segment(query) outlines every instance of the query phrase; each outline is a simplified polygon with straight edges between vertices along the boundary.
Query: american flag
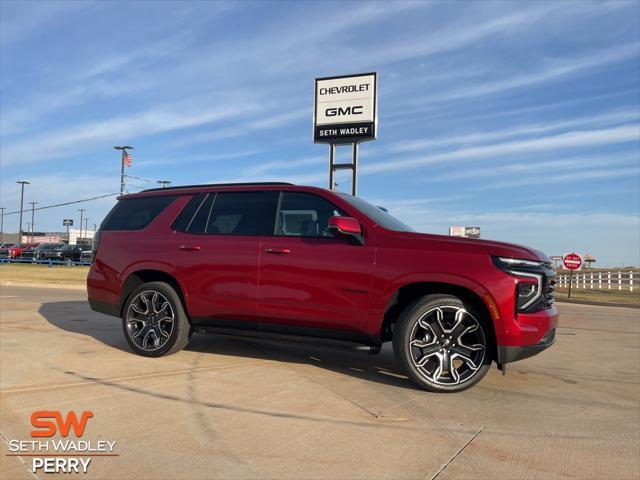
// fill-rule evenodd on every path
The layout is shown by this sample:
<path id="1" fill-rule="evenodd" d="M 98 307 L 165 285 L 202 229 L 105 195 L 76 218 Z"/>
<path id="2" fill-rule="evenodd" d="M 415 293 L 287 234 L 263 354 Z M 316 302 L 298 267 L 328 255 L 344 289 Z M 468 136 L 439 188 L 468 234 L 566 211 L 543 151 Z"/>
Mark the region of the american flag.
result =
<path id="1" fill-rule="evenodd" d="M 132 156 L 125 150 L 123 150 L 122 156 L 122 160 L 125 166 L 130 167 L 132 166 Z"/>

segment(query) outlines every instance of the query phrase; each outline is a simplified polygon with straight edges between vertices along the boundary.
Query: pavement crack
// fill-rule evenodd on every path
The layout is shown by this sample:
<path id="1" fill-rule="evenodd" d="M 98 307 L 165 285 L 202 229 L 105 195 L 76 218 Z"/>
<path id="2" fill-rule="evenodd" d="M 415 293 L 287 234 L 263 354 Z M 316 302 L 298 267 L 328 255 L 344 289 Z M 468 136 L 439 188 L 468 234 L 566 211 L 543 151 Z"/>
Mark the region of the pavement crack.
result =
<path id="1" fill-rule="evenodd" d="M 467 440 L 467 442 L 460 447 L 450 458 L 446 463 L 442 465 L 438 471 L 432 476 L 430 480 L 435 480 L 460 454 L 487 426 L 483 425 Z"/>
<path id="2" fill-rule="evenodd" d="M 39 478 L 27 464 L 24 460 L 24 458 L 23 457 L 18 455 L 17 457 L 33 477 L 37 480 L 39 480 Z M 0 437 L 7 445 L 8 446 L 10 445 L 9 442 L 5 436 L 3 432 L 0 431 Z"/>

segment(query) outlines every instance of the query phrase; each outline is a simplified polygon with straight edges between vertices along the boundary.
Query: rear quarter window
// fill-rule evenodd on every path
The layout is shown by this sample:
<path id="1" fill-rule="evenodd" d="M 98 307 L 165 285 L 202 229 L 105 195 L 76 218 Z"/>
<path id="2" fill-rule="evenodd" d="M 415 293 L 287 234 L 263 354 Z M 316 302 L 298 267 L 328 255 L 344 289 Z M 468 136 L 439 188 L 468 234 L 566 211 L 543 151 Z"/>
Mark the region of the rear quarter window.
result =
<path id="1" fill-rule="evenodd" d="M 101 230 L 140 230 L 146 227 L 170 204 L 178 197 L 177 196 L 157 196 L 127 199 L 120 200 L 108 215 L 101 226 Z"/>

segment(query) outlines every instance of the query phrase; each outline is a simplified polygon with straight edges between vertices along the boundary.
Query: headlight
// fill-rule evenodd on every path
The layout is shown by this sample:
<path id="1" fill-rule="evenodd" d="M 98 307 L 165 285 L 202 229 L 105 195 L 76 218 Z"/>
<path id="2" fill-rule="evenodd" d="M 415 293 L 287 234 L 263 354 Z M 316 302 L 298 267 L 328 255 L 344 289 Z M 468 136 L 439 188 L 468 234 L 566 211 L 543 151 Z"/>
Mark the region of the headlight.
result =
<path id="1" fill-rule="evenodd" d="M 518 311 L 523 311 L 535 303 L 542 296 L 543 282 L 543 275 L 539 272 L 544 269 L 544 262 L 504 257 L 492 257 L 493 264 L 507 273 L 521 277 L 527 277 L 531 279 L 530 281 L 519 281 L 516 287 L 516 303 Z"/>

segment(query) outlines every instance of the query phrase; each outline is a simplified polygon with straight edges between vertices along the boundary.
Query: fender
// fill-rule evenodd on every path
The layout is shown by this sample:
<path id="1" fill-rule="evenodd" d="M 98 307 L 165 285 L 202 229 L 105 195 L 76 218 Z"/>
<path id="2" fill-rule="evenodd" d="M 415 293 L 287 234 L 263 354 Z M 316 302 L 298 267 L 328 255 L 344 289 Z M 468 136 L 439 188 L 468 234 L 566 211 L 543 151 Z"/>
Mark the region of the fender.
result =
<path id="1" fill-rule="evenodd" d="M 387 282 L 379 278 L 375 278 L 373 291 L 378 292 L 372 297 L 370 313 L 365 330 L 369 333 L 379 332 L 381 326 L 384 319 L 384 315 L 387 307 L 393 295 L 401 288 L 408 285 L 416 283 L 441 283 L 464 288 L 473 292 L 481 299 L 487 309 L 491 314 L 493 323 L 500 322 L 500 316 L 496 306 L 496 301 L 491 294 L 483 285 L 468 277 L 455 274 L 440 272 L 426 274 L 414 273 L 401 276 Z M 380 285 L 383 281 L 385 285 Z"/>
<path id="2" fill-rule="evenodd" d="M 185 288 L 184 282 L 182 278 L 178 273 L 174 266 L 167 262 L 159 261 L 138 261 L 127 266 L 118 279 L 119 281 L 119 290 L 121 292 L 128 278 L 137 272 L 145 270 L 152 270 L 161 272 L 174 278 L 180 288 L 182 296 L 184 300 L 184 309 L 188 315 L 188 292 Z M 125 300 L 122 298 L 121 302 Z"/>

